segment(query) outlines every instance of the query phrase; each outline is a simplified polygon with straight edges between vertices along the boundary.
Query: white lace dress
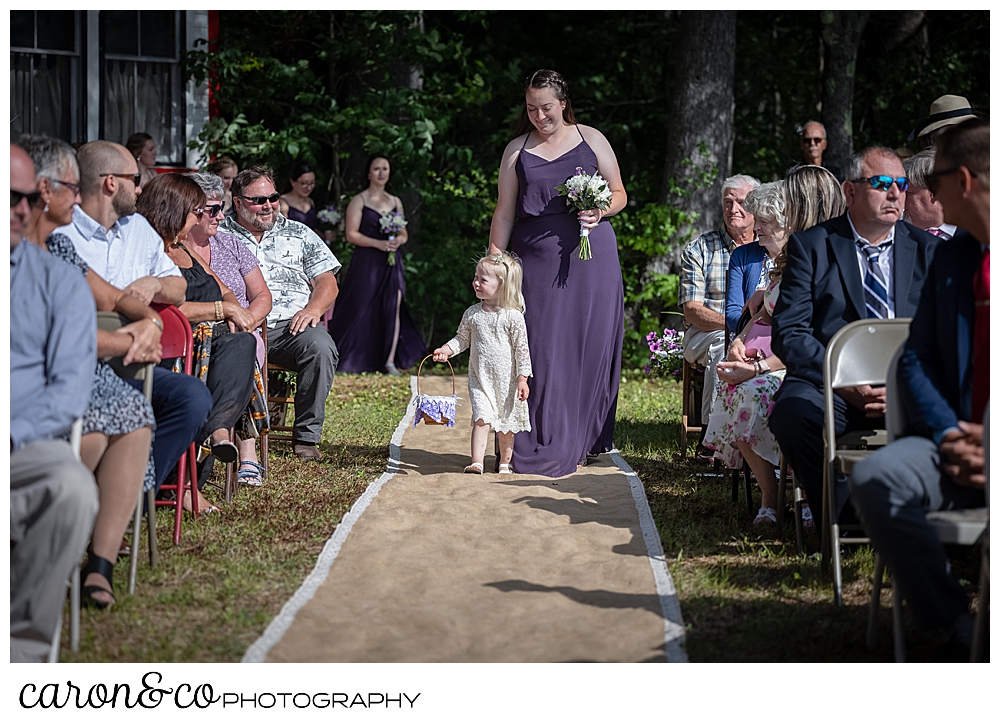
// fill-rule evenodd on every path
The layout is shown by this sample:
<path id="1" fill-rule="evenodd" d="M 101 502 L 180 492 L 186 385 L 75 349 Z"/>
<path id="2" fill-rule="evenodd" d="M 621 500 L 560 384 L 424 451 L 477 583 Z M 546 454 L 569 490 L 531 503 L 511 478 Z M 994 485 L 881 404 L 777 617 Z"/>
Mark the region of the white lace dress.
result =
<path id="1" fill-rule="evenodd" d="M 481 303 L 468 308 L 463 315 L 456 336 L 446 343 L 455 354 L 470 348 L 469 373 L 469 396 L 472 406 L 474 420 L 481 420 L 491 425 L 496 432 L 513 432 L 530 431 L 527 402 L 517 400 L 517 376 L 522 375 L 527 377 L 532 375 L 526 327 L 523 314 L 517 310 L 504 308 L 494 312 L 484 310 Z"/>

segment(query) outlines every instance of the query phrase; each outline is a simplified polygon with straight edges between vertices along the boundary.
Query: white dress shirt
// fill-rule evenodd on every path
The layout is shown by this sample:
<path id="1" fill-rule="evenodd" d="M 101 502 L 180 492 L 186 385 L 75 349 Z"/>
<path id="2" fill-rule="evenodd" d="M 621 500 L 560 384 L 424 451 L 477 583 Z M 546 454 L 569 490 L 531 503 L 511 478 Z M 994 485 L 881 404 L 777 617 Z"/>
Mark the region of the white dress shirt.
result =
<path id="1" fill-rule="evenodd" d="M 888 244 L 889 248 L 878 256 L 878 263 L 886 282 L 888 313 L 888 318 L 895 318 L 894 291 L 894 281 L 893 277 L 894 263 L 894 251 L 893 246 L 895 230 L 895 225 L 890 230 L 886 238 L 876 245 L 880 246 Z M 866 254 L 858 245 L 858 240 L 867 245 L 871 245 L 870 241 L 860 236 L 853 223 L 849 211 L 847 215 L 855 243 L 856 256 L 858 260 L 862 283 L 867 272 L 868 262 Z"/>

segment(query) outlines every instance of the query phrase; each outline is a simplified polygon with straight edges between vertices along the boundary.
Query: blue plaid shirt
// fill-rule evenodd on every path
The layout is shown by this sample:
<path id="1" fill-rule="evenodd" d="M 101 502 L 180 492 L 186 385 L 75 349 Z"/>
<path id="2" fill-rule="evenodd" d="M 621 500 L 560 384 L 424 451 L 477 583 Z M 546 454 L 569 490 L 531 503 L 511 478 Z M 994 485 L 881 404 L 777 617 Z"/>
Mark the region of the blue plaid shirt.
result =
<path id="1" fill-rule="evenodd" d="M 726 276 L 732 250 L 737 246 L 724 226 L 715 231 L 706 232 L 689 243 L 684 249 L 681 256 L 682 270 L 679 282 L 679 306 L 691 301 L 702 302 L 706 308 L 720 314 L 725 314 L 726 294 Z"/>

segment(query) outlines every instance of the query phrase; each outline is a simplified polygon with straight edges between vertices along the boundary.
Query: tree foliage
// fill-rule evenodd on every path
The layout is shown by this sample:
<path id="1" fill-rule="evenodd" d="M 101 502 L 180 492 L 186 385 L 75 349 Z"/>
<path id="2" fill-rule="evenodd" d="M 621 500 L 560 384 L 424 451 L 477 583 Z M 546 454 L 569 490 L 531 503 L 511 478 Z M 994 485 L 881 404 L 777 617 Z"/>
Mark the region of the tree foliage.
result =
<path id="1" fill-rule="evenodd" d="M 404 199 L 412 238 L 404 257 L 408 302 L 430 345 L 450 338 L 463 310 L 475 300 L 469 282 L 473 261 L 487 245 L 500 155 L 523 101 L 523 79 L 538 68 L 555 68 L 567 78 L 577 119 L 602 131 L 616 151 L 630 203 L 614 220 L 629 313 L 625 365 L 642 366 L 645 333 L 665 326 L 663 313 L 676 304 L 676 278 L 668 267 L 646 272 L 649 260 L 679 247 L 700 224 L 695 218 L 659 201 L 661 188 L 679 187 L 678 179 L 664 178 L 664 158 L 674 128 L 670 110 L 677 83 L 682 12 L 670 11 L 565 12 L 561 11 L 251 11 L 221 12 L 218 47 L 201 46 L 187 57 L 187 71 L 193 79 L 210 78 L 221 115 L 208 124 L 196 143 L 206 158 L 228 152 L 242 165 L 262 161 L 276 167 L 279 179 L 296 160 L 312 161 L 317 171 L 316 201 L 341 207 L 363 187 L 368 154 L 389 154 L 393 165 L 390 190 Z M 925 12 L 921 18 L 874 11 L 858 44 L 853 106 L 854 147 L 876 142 L 897 147 L 939 94 L 967 95 L 975 108 L 989 107 L 989 15 L 986 11 Z M 796 127 L 821 115 L 824 52 L 820 12 L 737 12 L 732 158 L 711 139 L 699 139 L 714 158 L 726 158 L 701 180 L 711 184 L 715 174 L 749 173 L 767 181 L 780 177 L 799 157 Z M 344 260 L 350 256 L 349 244 L 341 240 L 333 250 Z M 691 158 L 700 158 L 698 143 L 692 141 Z"/>

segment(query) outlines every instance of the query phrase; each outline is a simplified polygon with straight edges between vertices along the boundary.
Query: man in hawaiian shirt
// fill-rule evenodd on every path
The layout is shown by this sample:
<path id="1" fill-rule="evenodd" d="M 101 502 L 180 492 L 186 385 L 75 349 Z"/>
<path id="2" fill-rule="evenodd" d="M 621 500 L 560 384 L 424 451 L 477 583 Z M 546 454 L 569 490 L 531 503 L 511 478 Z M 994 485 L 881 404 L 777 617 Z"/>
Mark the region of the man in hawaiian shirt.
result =
<path id="1" fill-rule="evenodd" d="M 279 200 L 271 168 L 255 165 L 239 173 L 233 182 L 232 191 L 235 213 L 220 224 L 220 230 L 239 236 L 259 261 L 261 270 L 273 296 L 272 310 L 267 319 L 269 360 L 298 372 L 293 437 L 293 451 L 300 459 L 320 461 L 321 455 L 318 448 L 325 414 L 325 403 L 331 387 L 338 360 L 338 351 L 326 328 L 319 323 L 324 313 L 330 309 L 338 293 L 336 273 L 342 266 L 321 239 L 304 224 L 286 218 L 278 212 Z"/>

